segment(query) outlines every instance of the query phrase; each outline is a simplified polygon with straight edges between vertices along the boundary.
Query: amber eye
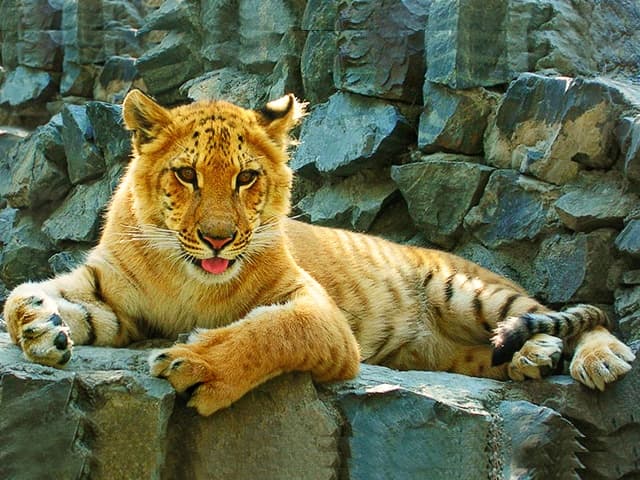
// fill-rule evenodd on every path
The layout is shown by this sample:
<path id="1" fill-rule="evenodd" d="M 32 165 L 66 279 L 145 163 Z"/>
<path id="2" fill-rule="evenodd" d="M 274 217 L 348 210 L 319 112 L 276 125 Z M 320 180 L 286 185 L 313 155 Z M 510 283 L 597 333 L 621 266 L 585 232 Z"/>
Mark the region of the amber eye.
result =
<path id="1" fill-rule="evenodd" d="M 246 170 L 239 173 L 236 178 L 236 186 L 239 187 L 248 185 L 252 183 L 257 177 L 259 172 L 252 170 Z"/>
<path id="2" fill-rule="evenodd" d="M 194 187 L 197 186 L 197 175 L 195 170 L 191 167 L 181 167 L 174 170 L 176 176 L 181 182 L 193 185 Z"/>

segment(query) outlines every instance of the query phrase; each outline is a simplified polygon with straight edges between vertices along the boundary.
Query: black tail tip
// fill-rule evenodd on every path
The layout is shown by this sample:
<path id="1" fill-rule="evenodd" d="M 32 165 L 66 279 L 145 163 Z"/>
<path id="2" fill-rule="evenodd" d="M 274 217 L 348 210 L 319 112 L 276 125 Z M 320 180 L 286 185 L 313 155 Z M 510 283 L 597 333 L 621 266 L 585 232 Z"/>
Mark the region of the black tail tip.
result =
<path id="1" fill-rule="evenodd" d="M 525 341 L 519 335 L 511 334 L 512 335 L 500 336 L 495 337 L 492 342 L 494 346 L 494 349 L 492 355 L 492 366 L 497 366 L 511 361 L 514 354 L 521 349 Z"/>

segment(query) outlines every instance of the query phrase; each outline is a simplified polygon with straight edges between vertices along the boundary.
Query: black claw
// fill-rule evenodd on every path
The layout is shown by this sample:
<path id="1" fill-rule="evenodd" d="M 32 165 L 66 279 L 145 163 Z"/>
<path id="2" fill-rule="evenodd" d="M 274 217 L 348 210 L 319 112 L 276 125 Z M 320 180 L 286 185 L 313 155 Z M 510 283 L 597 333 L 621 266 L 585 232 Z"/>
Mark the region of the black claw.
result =
<path id="1" fill-rule="evenodd" d="M 59 332 L 56 336 L 53 343 L 55 347 L 59 350 L 64 350 L 67 348 L 68 344 L 68 340 L 67 335 L 63 332 Z"/>
<path id="2" fill-rule="evenodd" d="M 55 326 L 61 326 L 63 322 L 62 321 L 61 317 L 57 314 L 52 314 L 49 318 L 49 322 L 50 322 Z"/>
<path id="3" fill-rule="evenodd" d="M 71 356 L 71 351 L 66 351 L 61 358 L 58 363 L 60 365 L 64 365 L 70 360 Z"/>
<path id="4" fill-rule="evenodd" d="M 190 397 L 194 394 L 198 387 L 199 387 L 205 382 L 198 382 L 194 384 L 186 389 L 184 393 L 189 397 Z"/>

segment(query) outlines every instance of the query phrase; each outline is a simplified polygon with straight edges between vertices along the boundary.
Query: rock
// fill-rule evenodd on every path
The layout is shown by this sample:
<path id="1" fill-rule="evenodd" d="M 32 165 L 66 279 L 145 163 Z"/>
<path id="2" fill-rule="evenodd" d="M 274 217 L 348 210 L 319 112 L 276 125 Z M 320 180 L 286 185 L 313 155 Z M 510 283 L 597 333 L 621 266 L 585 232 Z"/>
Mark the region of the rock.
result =
<path id="1" fill-rule="evenodd" d="M 22 33 L 20 40 L 16 46 L 17 61 L 20 65 L 36 69 L 50 71 L 59 71 L 61 67 L 63 38 L 61 30 L 41 30 L 39 31 L 27 31 Z"/>
<path id="2" fill-rule="evenodd" d="M 503 457 L 510 460 L 504 463 L 502 478 L 522 478 L 533 474 L 537 478 L 552 478 L 559 472 L 575 472 L 583 467 L 577 455 L 586 451 L 580 442 L 583 435 L 571 422 L 552 409 L 521 400 L 501 402 L 498 408 L 500 418 L 504 419 L 503 429 L 510 441 L 502 453 Z"/>
<path id="3" fill-rule="evenodd" d="M 187 82 L 180 87 L 180 93 L 194 101 L 224 99 L 248 108 L 260 108 L 267 102 L 267 93 L 261 76 L 241 71 L 235 68 L 224 68 L 212 71 Z"/>
<path id="4" fill-rule="evenodd" d="M 17 143 L 21 141 L 27 137 L 30 133 L 30 131 L 23 129 L 14 127 L 6 126 L 0 126 L 0 157 L 6 157 L 14 146 Z"/>
<path id="5" fill-rule="evenodd" d="M 620 151 L 624 163 L 623 170 L 625 177 L 636 184 L 640 184 L 640 115 L 633 117 L 627 116 L 620 119 L 616 132 L 618 138 Z"/>
<path id="6" fill-rule="evenodd" d="M 524 74 L 512 83 L 498 106 L 495 119 L 490 122 L 484 141 L 488 164 L 500 167 L 511 167 L 553 183 L 564 184 L 574 179 L 582 168 L 609 169 L 615 161 L 617 145 L 615 127 L 619 116 L 624 109 L 637 108 L 640 104 L 638 92 L 631 88 L 603 78 L 574 80 L 562 77 L 550 78 L 532 74 Z"/>
<path id="7" fill-rule="evenodd" d="M 523 240 L 528 242 L 536 239 L 545 232 L 550 231 L 558 221 L 552 206 L 559 195 L 558 189 L 547 184 L 518 174 L 509 170 L 497 170 L 491 176 L 478 205 L 472 208 L 466 216 L 464 221 L 466 229 L 470 231 L 482 244 L 489 248 L 497 248 Z"/>
<path id="8" fill-rule="evenodd" d="M 6 166 L 9 182 L 0 185 L 1 189 L 0 193 L 4 196 L 12 207 L 19 208 L 30 208 L 34 209 L 58 200 L 64 197 L 71 187 L 64 165 L 49 160 L 45 154 L 52 130 L 46 126 L 39 129 L 32 135 L 16 145 L 6 158 Z M 55 147 L 49 150 L 56 151 Z"/>
<path id="9" fill-rule="evenodd" d="M 424 161 L 392 167 L 391 176 L 398 186 L 408 205 L 410 214 L 415 224 L 424 234 L 428 241 L 440 246 L 449 248 L 455 244 L 461 232 L 464 217 L 472 206 L 476 204 L 482 193 L 492 169 L 483 165 L 465 161 L 466 157 L 447 154 L 435 154 L 422 157 Z"/>
<path id="10" fill-rule="evenodd" d="M 138 78 L 138 72 L 135 65 L 135 59 L 131 57 L 114 56 L 107 59 L 95 84 L 93 91 L 93 98 L 101 101 L 121 104 L 129 90 L 131 90 Z"/>
<path id="11" fill-rule="evenodd" d="M 308 375 L 304 374 L 295 374 L 277 378 L 251 392 L 230 408 L 204 419 L 186 408 L 182 402 L 176 404 L 167 432 L 168 442 L 163 478 L 256 479 L 300 478 L 311 479 L 336 479 L 340 461 L 338 446 L 340 439 L 339 417 L 330 407 L 321 401 Z M 246 451 L 247 445 L 252 445 L 252 454 L 236 461 L 228 461 L 239 452 Z"/>
<path id="12" fill-rule="evenodd" d="M 609 284 L 613 283 L 606 273 L 615 261 L 615 256 L 612 244 L 617 232 L 611 229 L 599 229 L 587 234 L 581 233 L 571 235 L 559 234 L 551 236 L 543 241 L 533 265 L 533 276 L 541 286 L 537 289 L 528 289 L 533 294 L 550 304 L 561 304 L 582 302 L 599 303 L 610 303 L 613 299 L 613 293 Z"/>
<path id="13" fill-rule="evenodd" d="M 452 90 L 447 87 L 426 81 L 423 88 L 424 109 L 420 117 L 418 136 L 418 147 L 425 152 L 443 151 L 456 152 L 471 155 L 483 153 L 483 137 L 487 124 L 487 119 L 497 102 L 497 96 L 484 89 Z"/>
<path id="14" fill-rule="evenodd" d="M 56 114 L 51 118 L 47 124 L 37 128 L 33 135 L 35 141 L 38 149 L 42 151 L 47 159 L 51 161 L 61 168 L 66 170 L 66 156 L 62 134 L 63 123 L 61 114 Z"/>
<path id="15" fill-rule="evenodd" d="M 57 275 L 68 272 L 72 270 L 83 263 L 87 255 L 87 250 L 66 250 L 53 255 L 49 258 L 48 262 L 54 275 Z"/>
<path id="16" fill-rule="evenodd" d="M 627 285 L 640 285 L 640 270 L 630 270 L 632 271 L 628 271 L 623 274 L 621 280 L 622 284 Z"/>
<path id="17" fill-rule="evenodd" d="M 628 343 L 640 341 L 640 313 L 634 312 L 629 315 L 622 318 L 618 320 L 618 329 L 622 336 L 623 341 Z"/>
<path id="18" fill-rule="evenodd" d="M 400 1 L 396 0 L 372 1 L 345 0 L 339 3 L 336 27 L 338 31 L 337 44 L 338 51 L 335 64 L 334 77 L 335 85 L 340 89 L 364 95 L 393 100 L 401 100 L 412 103 L 420 103 L 425 66 L 424 53 L 425 36 L 424 31 L 431 1 L 423 0 Z"/>
<path id="19" fill-rule="evenodd" d="M 580 75 L 591 76 L 603 73 L 602 65 L 609 65 L 608 69 L 633 75 L 640 62 L 637 47 L 639 40 L 640 15 L 638 6 L 632 2 L 617 3 L 607 2 L 579 2 L 571 4 L 555 0 L 531 1 L 518 1 L 496 0 L 486 1 L 474 0 L 463 2 L 432 1 L 425 36 L 425 50 L 428 66 L 426 74 L 427 80 L 460 89 L 496 85 L 507 83 L 521 72 L 549 70 L 572 76 Z"/>
<path id="20" fill-rule="evenodd" d="M 182 84 L 203 72 L 201 61 L 197 53 L 195 42 L 191 35 L 175 32 L 169 32 L 160 43 L 146 51 L 136 62 L 136 67 L 149 92 L 154 95 L 165 94 L 165 103 L 173 103 L 179 98 L 170 90 L 176 90 Z"/>
<path id="21" fill-rule="evenodd" d="M 301 71 L 302 81 L 306 99 L 313 104 L 325 103 L 336 90 L 333 79 L 334 75 L 334 61 L 337 51 L 337 33 L 330 31 L 309 31 L 301 56 L 301 63 L 300 67 Z"/>
<path id="22" fill-rule="evenodd" d="M 640 258 L 640 219 L 633 219 L 628 222 L 615 241 L 615 247 L 622 252 L 630 255 L 635 258 Z"/>
<path id="23" fill-rule="evenodd" d="M 15 225 L 11 231 L 9 241 L 4 245 L 0 268 L 0 277 L 7 287 L 11 288 L 22 282 L 38 280 L 49 277 L 51 273 L 47 259 L 53 254 L 53 247 L 44 233 L 41 232 L 41 225 L 28 216 L 22 215 L 17 220 Z"/>
<path id="24" fill-rule="evenodd" d="M 0 402 L 2 410 L 6 415 L 0 427 L 0 438 L 3 442 L 0 476 L 7 478 L 78 478 L 90 472 L 91 478 L 159 478 L 163 460 L 167 425 L 174 401 L 174 391 L 165 381 L 149 377 L 144 371 L 148 352 L 143 351 L 106 349 L 97 347 L 75 349 L 71 369 L 63 370 L 27 363 L 22 359 L 18 348 L 10 344 L 7 334 L 1 334 L 2 350 L 1 384 L 4 394 Z M 57 462 L 42 456 L 42 450 L 33 448 L 33 435 L 38 435 L 38 445 L 49 451 L 56 451 Z M 121 462 L 119 458 L 126 451 L 133 463 Z M 32 422 L 34 411 L 41 412 L 40 422 Z M 133 416 L 140 421 L 131 422 Z"/>
<path id="25" fill-rule="evenodd" d="M 297 53 L 293 54 L 286 54 L 282 55 L 274 67 L 268 78 L 268 84 L 271 85 L 268 91 L 267 97 L 269 100 L 281 98 L 289 93 L 293 93 L 299 97 L 303 95 L 302 77 L 300 71 L 300 54 L 296 52 L 302 51 L 305 38 L 302 32 L 288 33 L 283 38 L 283 43 L 291 43 L 291 45 L 286 49 Z"/>
<path id="26" fill-rule="evenodd" d="M 334 71 L 334 64 L 337 53 L 337 35 L 335 28 L 339 0 L 309 0 L 302 19 L 302 29 L 307 32 L 306 40 L 301 54 L 300 69 L 305 99 L 313 105 L 326 102 L 336 90 L 333 79 Z"/>
<path id="27" fill-rule="evenodd" d="M 65 148 L 69 178 L 74 185 L 94 179 L 103 174 L 105 170 L 105 161 L 94 143 L 94 131 L 87 114 L 86 106 L 66 105 L 62 111 L 62 117 L 63 123 L 62 136 Z"/>
<path id="28" fill-rule="evenodd" d="M 396 190 L 396 186 L 389 177 L 388 172 L 370 171 L 365 170 L 343 180 L 326 184 L 320 188 L 314 193 L 302 199 L 297 206 L 300 212 L 309 218 L 312 223 L 329 226 L 343 227 L 359 231 L 367 231 L 385 204 L 389 201 Z"/>
<path id="29" fill-rule="evenodd" d="M 188 33 L 194 30 L 198 24 L 198 12 L 192 3 L 176 0 L 162 1 L 159 7 L 145 17 L 144 24 L 140 29 L 139 34 L 145 34 L 155 30 L 170 30 Z"/>
<path id="30" fill-rule="evenodd" d="M 245 0 L 238 3 L 237 12 L 238 24 L 237 33 L 239 40 L 239 48 L 235 51 L 239 65 L 251 72 L 267 74 L 271 72 L 279 60 L 285 55 L 295 55 L 296 52 L 291 50 L 292 43 L 286 39 L 300 30 L 301 20 L 307 1 L 299 0 L 288 1 L 276 0 Z"/>
<path id="31" fill-rule="evenodd" d="M 364 168 L 376 168 L 390 164 L 394 156 L 405 150 L 414 137 L 409 125 L 398 109 L 384 102 L 352 94 L 338 93 L 332 96 L 326 104 L 321 105 L 314 109 L 304 122 L 300 136 L 301 145 L 297 149 L 291 163 L 292 168 L 302 174 L 316 172 L 335 175 L 348 175 Z"/>
<path id="32" fill-rule="evenodd" d="M 65 58 L 63 62 L 63 74 L 60 83 L 60 93 L 65 96 L 74 96 L 86 98 L 90 97 L 92 93 L 95 79 L 98 74 L 98 68 L 93 65 L 84 65 L 73 62 Z"/>
<path id="33" fill-rule="evenodd" d="M 77 185 L 71 193 L 43 224 L 43 232 L 55 243 L 67 240 L 78 242 L 95 242 L 98 238 L 99 228 L 102 221 L 102 215 L 114 188 L 114 181 L 107 176 L 93 183 Z"/>
<path id="34" fill-rule="evenodd" d="M 19 66 L 14 70 L 10 71 L 0 87 L 0 105 L 5 105 L 11 107 L 20 107 L 39 102 L 44 102 L 52 96 L 55 87 L 53 78 L 48 72 L 32 69 L 23 66 Z"/>
<path id="35" fill-rule="evenodd" d="M 605 479 L 631 474 L 640 455 L 635 448 L 640 437 L 636 400 L 640 379 L 637 363 L 627 376 L 601 393 L 585 389 L 564 375 L 541 381 L 501 382 L 438 372 L 401 372 L 364 364 L 356 380 L 315 386 L 308 374 L 290 374 L 277 377 L 254 390 L 229 408 L 204 419 L 186 407 L 166 381 L 146 375 L 147 345 L 161 346 L 161 342 L 147 342 L 136 349 L 75 346 L 73 359 L 64 371 L 26 362 L 5 333 L 0 333 L 0 407 L 6 415 L 0 425 L 2 443 L 0 473 L 3 477 L 108 478 L 266 478 L 298 478 L 303 471 L 305 479 L 452 478 L 511 478 L 517 475 L 552 475 L 559 478 L 575 478 L 577 468 L 582 476 L 596 474 Z M 41 446 L 56 453 L 54 458 L 33 449 L 33 432 L 42 435 Z M 141 422 L 126 422 L 134 416 Z"/>
<path id="36" fill-rule="evenodd" d="M 631 287 L 626 287 L 620 288 L 615 291 L 615 302 L 614 304 L 616 313 L 620 318 L 640 312 L 640 286 L 633 286 Z"/>
<path id="37" fill-rule="evenodd" d="M 18 212 L 18 209 L 13 208 L 9 207 L 4 207 L 0 212 L 0 244 L 5 245 L 11 240 L 11 236 L 16 220 Z"/>
<path id="38" fill-rule="evenodd" d="M 92 128 L 95 143 L 104 158 L 105 164 L 108 169 L 115 165 L 120 163 L 124 164 L 128 163 L 131 152 L 131 133 L 125 129 L 122 113 L 122 106 L 99 102 L 89 102 L 86 106 L 86 113 L 88 121 Z"/>
<path id="39" fill-rule="evenodd" d="M 639 202 L 637 195 L 627 192 L 627 188 L 622 179 L 615 175 L 602 175 L 597 173 L 589 174 L 585 172 L 581 177 L 581 183 L 579 188 L 573 188 L 558 199 L 554 205 L 560 219 L 567 227 L 574 231 L 590 231 L 598 228 L 607 227 L 622 229 L 624 219 Z"/>

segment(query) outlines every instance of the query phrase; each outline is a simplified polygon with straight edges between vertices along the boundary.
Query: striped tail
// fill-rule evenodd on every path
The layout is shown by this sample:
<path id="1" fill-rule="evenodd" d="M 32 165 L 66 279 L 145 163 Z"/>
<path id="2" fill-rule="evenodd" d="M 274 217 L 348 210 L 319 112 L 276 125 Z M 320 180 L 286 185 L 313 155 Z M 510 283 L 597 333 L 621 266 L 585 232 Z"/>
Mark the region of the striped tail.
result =
<path id="1" fill-rule="evenodd" d="M 610 327 L 610 323 L 606 313 L 594 306 L 583 304 L 578 304 L 561 312 L 529 313 L 508 318 L 499 324 L 491 340 L 494 347 L 492 358 L 492 365 L 499 365 L 511 360 L 515 352 L 521 349 L 525 342 L 535 334 L 544 333 L 564 339 L 592 329 L 599 325 Z"/>

